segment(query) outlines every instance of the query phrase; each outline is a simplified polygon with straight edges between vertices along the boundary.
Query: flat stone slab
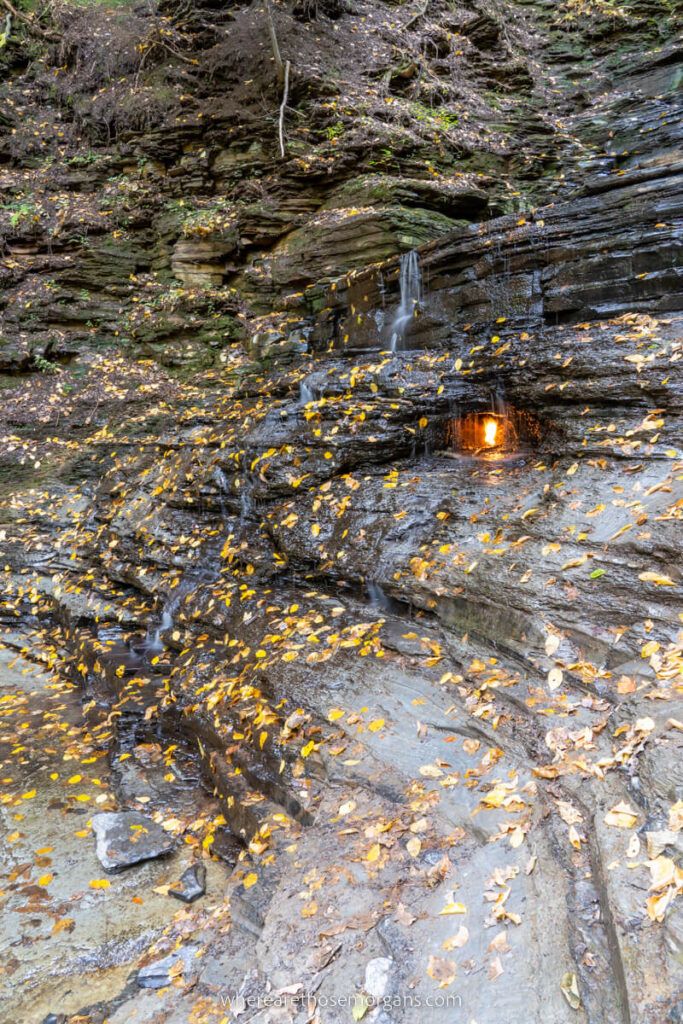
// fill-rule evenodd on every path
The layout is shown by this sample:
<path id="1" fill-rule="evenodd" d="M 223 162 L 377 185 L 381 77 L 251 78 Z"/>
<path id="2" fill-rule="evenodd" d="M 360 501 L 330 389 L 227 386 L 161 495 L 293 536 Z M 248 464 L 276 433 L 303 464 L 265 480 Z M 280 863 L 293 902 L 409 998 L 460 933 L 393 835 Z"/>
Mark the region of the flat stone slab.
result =
<path id="1" fill-rule="evenodd" d="M 137 983 L 142 988 L 160 989 L 169 986 L 175 978 L 181 973 L 186 981 L 198 971 L 198 962 L 196 955 L 200 947 L 193 945 L 188 945 L 177 950 L 164 958 L 154 962 L 140 969 L 137 975 Z"/>
<path id="2" fill-rule="evenodd" d="M 105 869 L 110 872 L 122 870 L 142 861 L 152 859 L 170 853 L 174 846 L 174 839 L 152 820 L 135 811 L 99 813 L 93 816 L 92 825 L 96 838 L 96 855 Z"/>

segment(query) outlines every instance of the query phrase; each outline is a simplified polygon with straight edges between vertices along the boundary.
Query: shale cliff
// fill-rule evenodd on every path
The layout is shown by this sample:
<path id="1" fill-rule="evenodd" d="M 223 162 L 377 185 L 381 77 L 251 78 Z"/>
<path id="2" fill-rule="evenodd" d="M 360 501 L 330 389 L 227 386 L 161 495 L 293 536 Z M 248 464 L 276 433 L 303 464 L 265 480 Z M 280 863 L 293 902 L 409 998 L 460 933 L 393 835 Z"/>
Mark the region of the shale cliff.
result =
<path id="1" fill-rule="evenodd" d="M 337 2 L 213 6 L 165 0 L 157 5 L 16 10 L 3 50 L 2 174 L 2 545 L 6 731 L 0 738 L 7 847 L 1 944 L 7 955 L 5 1000 L 17 1019 L 126 1022 L 251 1020 L 541 1022 L 673 1024 L 683 1019 L 681 902 L 683 614 L 680 553 L 683 510 L 683 196 L 680 11 L 666 0 L 396 4 Z M 174 839 L 168 858 L 97 880 L 95 811 L 139 815 Z M 175 914 L 167 893 L 182 868 L 206 874 L 206 897 Z M 28 825 L 38 818 L 60 839 L 43 846 Z M 28 907 L 32 951 L 16 935 Z"/>

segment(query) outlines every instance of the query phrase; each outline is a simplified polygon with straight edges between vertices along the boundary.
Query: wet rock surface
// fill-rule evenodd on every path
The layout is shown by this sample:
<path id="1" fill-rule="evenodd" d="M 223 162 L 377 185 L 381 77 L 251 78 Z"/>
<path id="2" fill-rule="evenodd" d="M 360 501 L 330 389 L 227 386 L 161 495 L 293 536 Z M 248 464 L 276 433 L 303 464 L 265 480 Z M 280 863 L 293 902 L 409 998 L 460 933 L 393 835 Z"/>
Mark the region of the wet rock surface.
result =
<path id="1" fill-rule="evenodd" d="M 137 983 L 140 988 L 155 989 L 165 988 L 171 984 L 174 977 L 182 975 L 184 980 L 189 980 L 196 971 L 196 957 L 199 951 L 199 947 L 193 946 L 186 946 L 159 960 L 147 965 L 139 970 L 137 974 Z"/>
<path id="2" fill-rule="evenodd" d="M 91 824 L 96 840 L 96 854 L 105 870 L 113 872 L 122 870 L 134 864 L 168 854 L 173 848 L 173 839 L 150 819 L 136 812 L 123 811 L 98 814 L 92 817 Z"/>
<path id="3" fill-rule="evenodd" d="M 203 865 L 199 864 L 195 864 L 190 867 L 181 875 L 180 879 L 169 888 L 169 895 L 186 903 L 191 903 L 205 894 L 206 871 Z"/>
<path id="4" fill-rule="evenodd" d="M 558 27 L 556 4 L 532 3 L 512 25 L 495 8 L 417 13 L 439 68 L 394 67 L 388 26 L 368 67 L 383 82 L 382 119 L 373 107 L 344 147 L 324 105 L 317 112 L 326 141 L 307 167 L 296 155 L 276 166 L 258 132 L 193 121 L 138 133 L 146 166 L 132 170 L 124 153 L 58 180 L 79 198 L 91 188 L 130 220 L 113 224 L 78 199 L 57 223 L 8 210 L 7 322 L 2 455 L 2 698 L 3 930 L 5 1005 L 15 1018 L 40 1021 L 48 1011 L 93 1024 L 217 1023 L 249 1006 L 257 1022 L 356 1019 L 599 1024 L 658 1024 L 679 1019 L 681 983 L 682 683 L 680 535 L 683 483 L 679 51 L 646 3 L 621 28 L 597 15 L 591 29 Z M 422 87 L 455 88 L 455 36 L 461 61 L 469 102 L 484 130 L 441 123 L 450 146 L 426 143 Z M 168 344 L 164 364 L 88 347 L 59 373 L 33 374 L 37 356 L 49 362 L 68 346 L 47 349 L 47 322 L 83 347 L 88 332 L 131 334 L 144 357 Z M 103 878 L 94 852 L 113 822 L 126 869 Z M 404 116 L 399 175 L 370 166 Z M 466 418 L 497 423 L 505 442 L 464 444 Z M 223 353 L 215 365 L 184 379 L 169 372 L 201 350 Z M 422 286 L 402 296 L 399 253 L 420 246 L 411 264 Z M 299 102 L 316 95 L 304 28 Z M 320 18 L 318 52 L 352 28 Z M 239 30 L 259 39 L 250 7 L 233 15 Z M 202 198 L 190 217 L 160 198 Z M 457 143 L 460 155 L 448 181 L 438 161 Z M 166 296 L 152 268 L 185 284 Z M 520 35 L 527 15 L 546 48 Z M 514 45 L 548 62 L 511 60 Z M 43 167 L 28 177 L 49 192 Z"/>

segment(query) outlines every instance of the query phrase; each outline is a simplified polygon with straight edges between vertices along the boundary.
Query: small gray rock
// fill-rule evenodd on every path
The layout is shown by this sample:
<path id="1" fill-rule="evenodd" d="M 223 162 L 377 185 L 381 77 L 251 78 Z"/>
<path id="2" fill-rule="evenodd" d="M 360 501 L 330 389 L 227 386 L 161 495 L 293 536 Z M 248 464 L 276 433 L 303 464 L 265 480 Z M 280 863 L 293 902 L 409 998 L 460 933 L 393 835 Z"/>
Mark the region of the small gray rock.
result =
<path id="1" fill-rule="evenodd" d="M 133 811 L 98 813 L 92 817 L 92 825 L 96 838 L 96 854 L 106 871 L 115 872 L 140 862 L 167 854 L 173 849 L 174 841 L 159 825 L 143 815 Z"/>
<path id="2" fill-rule="evenodd" d="M 200 947 L 195 945 L 190 945 L 179 949 L 164 958 L 154 962 L 140 969 L 137 975 L 137 983 L 141 988 L 154 989 L 162 988 L 171 984 L 173 979 L 169 972 L 173 969 L 178 962 L 182 960 L 183 968 L 183 977 L 185 981 L 189 980 L 198 973 L 198 962 L 196 955 Z"/>
<path id="3" fill-rule="evenodd" d="M 205 888 L 206 870 L 203 864 L 198 863 L 190 866 L 183 873 L 178 881 L 168 890 L 170 895 L 186 903 L 191 903 L 205 894 Z"/>
<path id="4" fill-rule="evenodd" d="M 378 1002 L 384 997 L 388 989 L 393 965 L 393 960 L 386 957 L 378 957 L 369 961 L 366 966 L 364 985 L 364 990 Z"/>

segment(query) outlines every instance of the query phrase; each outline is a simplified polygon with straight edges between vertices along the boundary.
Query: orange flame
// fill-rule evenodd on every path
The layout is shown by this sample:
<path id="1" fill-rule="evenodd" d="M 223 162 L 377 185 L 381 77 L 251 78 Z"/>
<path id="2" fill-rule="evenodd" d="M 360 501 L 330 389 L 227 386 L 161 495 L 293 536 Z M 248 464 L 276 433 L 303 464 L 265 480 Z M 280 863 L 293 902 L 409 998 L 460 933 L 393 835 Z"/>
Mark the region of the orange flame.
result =
<path id="1" fill-rule="evenodd" d="M 484 442 L 487 447 L 495 446 L 498 432 L 498 424 L 496 420 L 492 418 L 487 418 L 484 422 Z"/>

